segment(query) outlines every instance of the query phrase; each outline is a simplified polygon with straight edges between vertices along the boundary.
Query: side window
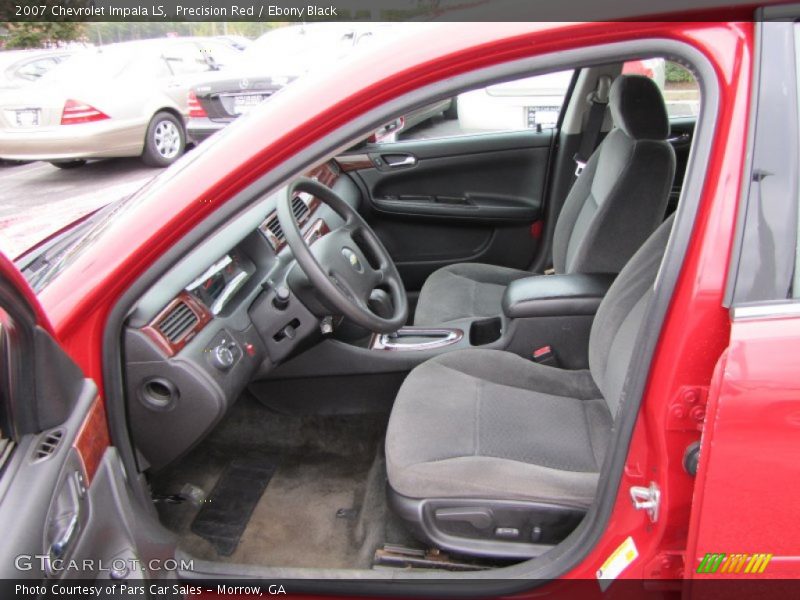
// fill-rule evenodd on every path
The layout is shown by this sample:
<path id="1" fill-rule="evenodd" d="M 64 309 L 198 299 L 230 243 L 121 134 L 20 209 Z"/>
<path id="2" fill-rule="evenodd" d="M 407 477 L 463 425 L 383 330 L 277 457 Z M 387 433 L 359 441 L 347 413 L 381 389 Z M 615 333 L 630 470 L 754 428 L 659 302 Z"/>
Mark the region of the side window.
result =
<path id="1" fill-rule="evenodd" d="M 225 44 L 210 42 L 199 42 L 201 53 L 205 54 L 205 60 L 207 64 L 207 70 L 212 65 L 218 69 L 223 69 L 232 65 L 240 56 L 241 52 Z"/>
<path id="2" fill-rule="evenodd" d="M 800 111 L 800 24 L 795 23 L 793 27 L 795 56 L 795 98 L 796 118 L 794 132 L 795 130 L 795 143 L 800 145 Z M 795 299 L 800 299 L 800 210 L 797 210 L 795 221 L 795 257 L 792 285 L 792 297 Z M 794 189 L 796 205 L 800 204 L 800 190 L 798 190 L 798 182 L 796 176 L 794 182 L 795 184 Z M 797 145 L 794 152 L 798 151 Z M 795 159 L 798 154 L 794 154 Z"/>
<path id="3" fill-rule="evenodd" d="M 126 72 L 136 77 L 146 80 L 155 80 L 168 77 L 172 75 L 167 59 L 159 55 L 147 55 L 140 56 L 133 60 L 126 68 Z"/>
<path id="4" fill-rule="evenodd" d="M 450 101 L 422 109 L 422 114 L 406 115 L 403 130 L 399 134 L 398 139 L 437 139 L 500 132 L 552 129 L 556 126 L 574 70 L 570 70 L 518 79 L 465 92 Z"/>
<path id="5" fill-rule="evenodd" d="M 175 75 L 182 75 L 200 73 L 210 70 L 209 64 L 201 52 L 199 47 L 192 43 L 183 43 L 169 46 L 165 51 L 163 55 L 168 64 Z"/>
<path id="6" fill-rule="evenodd" d="M 624 62 L 622 73 L 644 75 L 654 80 L 662 91 L 670 119 L 691 118 L 698 116 L 700 105 L 700 92 L 699 85 L 692 73 L 680 64 L 660 58 L 648 59 Z"/>
<path id="7" fill-rule="evenodd" d="M 795 36 L 800 34 L 796 24 L 781 22 L 764 22 L 761 46 L 757 95 L 754 105 L 754 119 L 753 138 L 749 141 L 751 160 L 739 211 L 740 226 L 737 252 L 732 255 L 732 274 L 735 278 L 732 303 L 736 305 L 755 302 L 779 301 L 800 297 L 799 281 L 797 276 L 798 244 L 798 200 L 800 193 L 797 170 L 798 153 L 800 149 L 800 120 L 798 116 L 798 98 Z"/>

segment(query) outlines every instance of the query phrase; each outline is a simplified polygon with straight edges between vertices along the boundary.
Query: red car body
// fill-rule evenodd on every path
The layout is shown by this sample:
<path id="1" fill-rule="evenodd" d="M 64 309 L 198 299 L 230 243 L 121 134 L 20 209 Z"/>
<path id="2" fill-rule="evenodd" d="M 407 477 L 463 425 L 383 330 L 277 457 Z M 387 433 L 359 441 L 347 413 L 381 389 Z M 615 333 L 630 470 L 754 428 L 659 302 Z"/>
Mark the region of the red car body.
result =
<path id="1" fill-rule="evenodd" d="M 315 85 L 298 83 L 293 91 L 272 99 L 270 118 L 254 119 L 159 177 L 139 193 L 37 297 L 60 343 L 103 390 L 103 335 L 108 317 L 118 299 L 152 264 L 221 205 L 265 173 L 360 114 L 416 88 L 457 74 L 535 55 L 646 37 L 665 38 L 686 43 L 702 53 L 714 67 L 719 87 L 719 107 L 710 157 L 695 227 L 655 355 L 612 516 L 601 539 L 566 577 L 593 579 L 598 568 L 629 535 L 635 539 L 640 558 L 620 577 L 665 579 L 704 577 L 695 571 L 706 552 L 768 552 L 776 555 L 763 577 L 797 576 L 796 563 L 780 557 L 795 555 L 800 533 L 793 497 L 797 460 L 796 442 L 800 416 L 797 406 L 800 317 L 752 319 L 734 324 L 723 302 L 745 163 L 753 72 L 754 26 L 752 22 L 673 22 L 442 24 L 445 31 L 425 37 L 425 43 L 409 44 L 404 53 L 384 53 L 365 59 Z M 655 524 L 633 507 L 627 492 L 631 486 L 646 486 L 653 480 L 661 489 L 661 516 Z M 702 438 L 699 477 L 689 476 L 681 463 L 686 446 Z M 96 419 L 94 436 L 107 441 L 102 419 Z M 757 520 L 763 525 L 757 529 L 746 525 Z"/>

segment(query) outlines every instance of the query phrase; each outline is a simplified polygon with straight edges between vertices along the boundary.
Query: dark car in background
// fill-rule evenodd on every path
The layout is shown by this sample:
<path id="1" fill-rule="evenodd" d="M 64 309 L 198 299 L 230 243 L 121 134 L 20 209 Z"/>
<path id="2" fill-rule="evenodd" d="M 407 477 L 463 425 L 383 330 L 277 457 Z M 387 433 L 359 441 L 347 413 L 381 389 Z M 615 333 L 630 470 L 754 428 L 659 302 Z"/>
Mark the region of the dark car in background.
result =
<path id="1" fill-rule="evenodd" d="M 187 134 L 192 141 L 200 142 L 271 97 L 275 93 L 309 71 L 328 68 L 366 46 L 382 43 L 402 35 L 404 28 L 402 24 L 373 23 L 318 23 L 282 27 L 266 33 L 260 37 L 242 53 L 240 61 L 222 73 L 209 74 L 206 80 L 195 85 L 189 93 L 188 106 Z M 443 113 L 451 107 L 451 101 L 447 100 L 416 111 L 405 118 L 403 128 L 408 129 L 434 115 Z"/>

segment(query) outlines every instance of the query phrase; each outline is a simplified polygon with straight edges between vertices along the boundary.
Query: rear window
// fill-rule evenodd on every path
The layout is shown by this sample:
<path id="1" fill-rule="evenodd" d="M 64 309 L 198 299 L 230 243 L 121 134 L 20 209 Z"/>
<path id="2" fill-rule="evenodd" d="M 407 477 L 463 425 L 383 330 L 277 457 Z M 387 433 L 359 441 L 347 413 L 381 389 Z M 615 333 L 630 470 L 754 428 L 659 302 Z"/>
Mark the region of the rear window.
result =
<path id="1" fill-rule="evenodd" d="M 40 81 L 57 82 L 66 82 L 102 78 L 114 78 L 119 75 L 132 59 L 134 52 L 133 48 L 105 47 L 81 52 L 70 58 L 46 73 L 41 77 Z"/>

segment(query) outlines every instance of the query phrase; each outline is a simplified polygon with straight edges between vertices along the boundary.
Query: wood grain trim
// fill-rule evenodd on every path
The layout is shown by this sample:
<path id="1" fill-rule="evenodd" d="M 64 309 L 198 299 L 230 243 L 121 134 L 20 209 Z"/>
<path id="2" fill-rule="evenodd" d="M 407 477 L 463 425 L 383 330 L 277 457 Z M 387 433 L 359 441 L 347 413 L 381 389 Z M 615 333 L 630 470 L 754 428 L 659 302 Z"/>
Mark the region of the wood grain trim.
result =
<path id="1" fill-rule="evenodd" d="M 189 341 L 211 321 L 212 315 L 206 307 L 187 292 L 183 291 L 177 296 L 149 323 L 141 329 L 167 356 L 172 356 L 179 352 Z M 180 302 L 186 304 L 198 320 L 196 324 L 173 343 L 168 340 L 157 326 Z"/>
<path id="2" fill-rule="evenodd" d="M 353 154 L 349 155 L 340 155 L 334 159 L 343 172 L 350 172 L 365 169 L 372 168 L 373 165 L 368 155 L 364 154 Z"/>
<path id="3" fill-rule="evenodd" d="M 111 445 L 105 408 L 103 400 L 98 395 L 89 411 L 74 442 L 73 446 L 80 456 L 85 471 L 86 485 L 90 485 L 98 469 L 107 448 Z"/>
<path id="4" fill-rule="evenodd" d="M 320 218 L 315 221 L 307 231 L 304 236 L 304 239 L 307 245 L 311 245 L 320 238 L 330 232 L 330 229 L 328 225 L 324 220 Z"/>
<path id="5" fill-rule="evenodd" d="M 327 186 L 332 187 L 336 182 L 338 180 L 339 174 L 336 168 L 336 163 L 331 161 L 326 163 L 308 171 L 305 175 L 310 178 L 315 179 Z"/>
<path id="6" fill-rule="evenodd" d="M 328 187 L 333 187 L 340 175 L 335 163 L 331 161 L 306 172 L 304 176 L 315 179 Z M 276 253 L 280 252 L 286 245 L 286 240 L 280 240 L 268 229 L 268 225 L 275 220 L 277 220 L 277 211 L 272 211 L 259 228 L 266 237 Z M 304 217 L 298 222 L 298 226 L 302 229 L 312 218 L 315 212 L 321 204 L 320 199 L 310 195 L 306 201 L 308 207 L 308 211 Z M 313 227 L 304 233 L 304 238 L 309 235 L 313 228 Z M 302 194 L 298 193 L 294 197 Z M 329 229 L 322 234 L 327 233 Z"/>

